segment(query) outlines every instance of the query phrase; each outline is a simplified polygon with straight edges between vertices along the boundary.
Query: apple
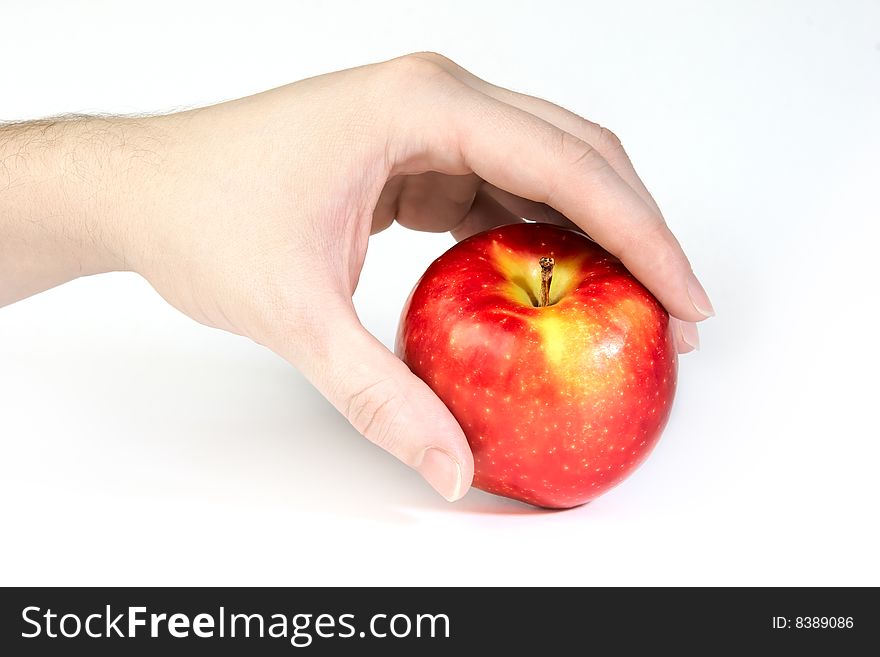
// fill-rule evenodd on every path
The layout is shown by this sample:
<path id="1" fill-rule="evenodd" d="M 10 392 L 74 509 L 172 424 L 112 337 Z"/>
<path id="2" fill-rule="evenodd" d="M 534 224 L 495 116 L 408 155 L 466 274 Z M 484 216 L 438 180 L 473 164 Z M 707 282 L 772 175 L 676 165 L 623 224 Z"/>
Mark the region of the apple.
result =
<path id="1" fill-rule="evenodd" d="M 396 354 L 440 397 L 460 424 L 470 444 L 475 460 L 474 485 L 483 490 L 546 508 L 568 508 L 592 501 L 631 474 L 652 451 L 669 417 L 676 383 L 677 359 L 667 312 L 618 260 L 580 232 L 548 224 L 522 222 L 490 230 L 461 241 L 433 262 L 414 288 L 403 309 L 396 342 Z"/>

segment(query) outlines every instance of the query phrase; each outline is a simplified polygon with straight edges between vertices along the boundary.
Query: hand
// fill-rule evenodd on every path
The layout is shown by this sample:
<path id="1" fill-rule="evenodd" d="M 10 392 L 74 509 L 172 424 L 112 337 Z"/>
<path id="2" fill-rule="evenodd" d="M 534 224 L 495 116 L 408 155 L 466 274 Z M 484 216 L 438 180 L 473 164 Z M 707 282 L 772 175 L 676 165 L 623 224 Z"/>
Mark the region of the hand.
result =
<path id="1" fill-rule="evenodd" d="M 677 319 L 676 329 L 683 352 L 697 345 L 696 322 L 712 314 L 711 305 L 653 199 L 640 180 L 615 135 L 553 104 L 487 84 L 438 54 L 425 53 L 313 78 L 246 98 L 196 110 L 146 119 L 100 119 L 105 151 L 96 175 L 102 190 L 82 214 L 91 249 L 78 267 L 84 273 L 126 268 L 142 274 L 166 300 L 199 322 L 243 335 L 264 344 L 298 367 L 361 433 L 417 470 L 447 499 L 459 499 L 469 488 L 473 473 L 472 455 L 461 429 L 439 398 L 360 325 L 351 302 L 370 236 L 397 221 L 413 230 L 450 231 L 457 240 L 496 225 L 531 219 L 576 225 L 621 259 Z"/>

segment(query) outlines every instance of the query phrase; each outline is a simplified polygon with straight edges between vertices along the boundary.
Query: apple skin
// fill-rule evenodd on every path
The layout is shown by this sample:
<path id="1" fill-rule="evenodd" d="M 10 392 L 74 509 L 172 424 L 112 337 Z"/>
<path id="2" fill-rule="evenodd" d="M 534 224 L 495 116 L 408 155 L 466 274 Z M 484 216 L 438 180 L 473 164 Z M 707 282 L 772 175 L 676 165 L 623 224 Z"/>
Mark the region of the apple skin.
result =
<path id="1" fill-rule="evenodd" d="M 568 508 L 592 501 L 631 474 L 652 451 L 669 417 L 676 385 L 677 357 L 667 312 L 618 260 L 581 233 L 549 224 L 521 223 L 488 230 L 458 243 L 430 265 L 404 306 L 396 340 L 396 354 L 440 397 L 460 424 L 471 446 L 475 463 L 474 487 L 545 508 Z M 549 306 L 538 307 L 541 283 L 539 260 L 546 255 L 555 259 Z"/>

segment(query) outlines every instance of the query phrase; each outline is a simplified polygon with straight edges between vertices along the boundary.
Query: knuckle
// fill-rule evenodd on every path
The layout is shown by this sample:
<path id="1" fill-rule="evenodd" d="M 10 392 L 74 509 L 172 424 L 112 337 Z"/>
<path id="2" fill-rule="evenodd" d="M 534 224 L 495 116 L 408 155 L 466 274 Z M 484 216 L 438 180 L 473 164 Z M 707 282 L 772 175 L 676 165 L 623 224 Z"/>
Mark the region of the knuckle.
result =
<path id="1" fill-rule="evenodd" d="M 670 251 L 666 246 L 668 230 L 662 217 L 654 212 L 646 212 L 641 222 L 628 231 L 622 231 L 618 234 L 617 241 L 609 250 L 615 255 L 624 260 L 632 258 L 638 255 L 644 258 L 646 254 L 653 254 L 654 260 L 663 260 L 669 257 Z M 655 262 L 658 267 L 665 263 Z"/>
<path id="2" fill-rule="evenodd" d="M 622 143 L 618 135 L 608 128 L 582 117 L 578 117 L 580 123 L 578 128 L 575 133 L 582 136 L 588 142 L 595 145 L 600 152 L 610 157 L 616 157 L 616 154 L 623 151 Z"/>
<path id="3" fill-rule="evenodd" d="M 562 175 L 553 175 L 547 183 L 544 196 L 541 200 L 550 206 L 557 207 L 561 198 L 568 190 L 571 180 L 578 177 L 585 164 L 590 168 L 596 168 L 595 164 L 591 164 L 598 155 L 593 147 L 587 142 L 578 138 L 567 131 L 559 131 L 555 133 L 556 142 L 554 155 L 559 163 Z M 598 161 L 603 161 L 600 156 Z"/>
<path id="4" fill-rule="evenodd" d="M 442 67 L 454 66 L 452 60 L 441 54 L 433 51 L 420 51 L 404 56 L 406 58 L 412 58 L 424 60 L 435 64 Z"/>
<path id="5" fill-rule="evenodd" d="M 431 52 L 419 52 L 406 55 L 389 61 L 385 63 L 385 69 L 397 80 L 407 83 L 423 80 L 451 80 L 455 78 L 450 71 L 454 64 L 448 59 L 441 55 Z"/>
<path id="6" fill-rule="evenodd" d="M 600 125 L 597 139 L 599 144 L 608 149 L 617 149 L 622 147 L 621 140 L 614 132 L 607 128 Z"/>
<path id="7" fill-rule="evenodd" d="M 373 382 L 349 395 L 345 409 L 345 416 L 355 429 L 372 442 L 393 453 L 396 449 L 400 434 L 396 430 L 397 419 L 405 404 L 405 400 L 394 380 L 386 377 Z"/>
<path id="8" fill-rule="evenodd" d="M 568 132 L 562 131 L 559 139 L 558 152 L 558 156 L 563 163 L 573 167 L 579 167 L 585 164 L 591 164 L 595 166 L 604 161 L 593 146 L 587 142 L 576 137 Z"/>

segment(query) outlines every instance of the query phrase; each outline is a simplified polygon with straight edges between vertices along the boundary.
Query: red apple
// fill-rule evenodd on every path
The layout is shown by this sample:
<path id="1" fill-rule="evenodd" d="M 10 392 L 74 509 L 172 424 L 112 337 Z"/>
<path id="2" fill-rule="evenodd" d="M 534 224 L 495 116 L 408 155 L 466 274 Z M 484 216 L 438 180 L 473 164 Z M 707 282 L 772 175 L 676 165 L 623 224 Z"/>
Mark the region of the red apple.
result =
<path id="1" fill-rule="evenodd" d="M 592 500 L 625 479 L 652 451 L 669 417 L 676 383 L 677 359 L 667 313 L 656 299 L 627 271 L 620 261 L 579 232 L 547 224 L 522 223 L 489 230 L 460 242 L 432 263 L 413 290 L 403 310 L 396 343 L 397 354 L 442 399 L 463 428 L 475 458 L 474 486 L 489 492 L 548 508 L 569 508 Z"/>

